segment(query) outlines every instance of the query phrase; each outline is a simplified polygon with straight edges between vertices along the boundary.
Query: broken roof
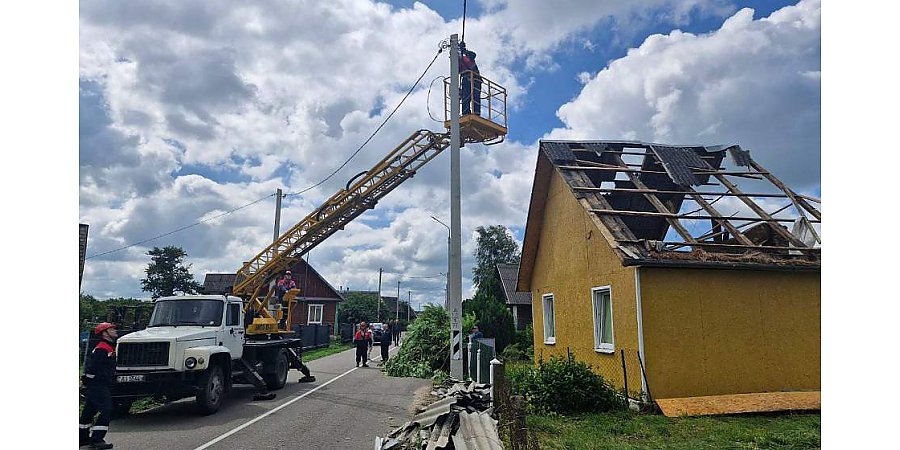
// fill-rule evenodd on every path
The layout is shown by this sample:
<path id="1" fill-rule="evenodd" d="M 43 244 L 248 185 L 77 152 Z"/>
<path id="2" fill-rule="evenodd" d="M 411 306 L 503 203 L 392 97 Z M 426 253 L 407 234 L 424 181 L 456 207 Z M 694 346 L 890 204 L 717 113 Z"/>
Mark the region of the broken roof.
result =
<path id="1" fill-rule="evenodd" d="M 516 289 L 518 280 L 519 264 L 506 264 L 500 263 L 496 265 L 501 284 L 506 300 L 506 305 L 531 305 L 532 301 L 532 297 L 531 292 L 517 292 Z"/>
<path id="2" fill-rule="evenodd" d="M 624 265 L 753 268 L 788 270 L 820 270 L 820 241 L 817 228 L 822 220 L 817 199 L 796 193 L 758 164 L 739 146 L 679 146 L 633 141 L 541 141 L 526 228 L 519 280 L 530 279 L 551 175 L 555 171 L 562 178 L 578 201 L 585 209 Z M 736 168 L 723 168 L 727 154 Z M 526 291 L 527 282 L 517 287 Z"/>

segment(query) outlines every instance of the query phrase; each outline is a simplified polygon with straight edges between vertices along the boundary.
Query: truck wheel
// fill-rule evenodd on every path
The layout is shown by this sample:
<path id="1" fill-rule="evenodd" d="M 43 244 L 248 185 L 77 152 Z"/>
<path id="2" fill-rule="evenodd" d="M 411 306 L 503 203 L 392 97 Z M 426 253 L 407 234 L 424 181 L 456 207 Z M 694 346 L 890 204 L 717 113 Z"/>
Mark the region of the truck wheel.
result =
<path id="1" fill-rule="evenodd" d="M 269 390 L 275 390 L 283 388 L 286 382 L 289 366 L 287 354 L 286 350 L 280 349 L 276 357 L 274 363 L 274 372 L 264 376 L 264 379 Z"/>
<path id="2" fill-rule="evenodd" d="M 217 364 L 212 366 L 200 376 L 198 384 L 199 391 L 196 397 L 196 402 L 201 413 L 208 415 L 216 412 L 222 404 L 225 393 L 225 381 L 222 369 L 220 365 Z"/>

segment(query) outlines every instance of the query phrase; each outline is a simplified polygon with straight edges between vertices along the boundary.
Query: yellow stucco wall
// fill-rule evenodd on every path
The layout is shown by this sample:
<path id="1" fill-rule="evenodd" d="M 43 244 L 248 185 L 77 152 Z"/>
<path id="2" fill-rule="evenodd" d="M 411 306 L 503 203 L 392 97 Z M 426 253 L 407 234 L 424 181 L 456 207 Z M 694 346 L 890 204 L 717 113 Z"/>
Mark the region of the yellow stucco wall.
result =
<path id="1" fill-rule="evenodd" d="M 641 268 L 640 272 L 641 302 L 647 375 L 650 391 L 657 398 L 794 390 L 820 390 L 820 273 L 731 270 Z"/>
<path id="2" fill-rule="evenodd" d="M 534 268 L 531 279 L 535 358 L 549 359 L 553 355 L 565 355 L 569 348 L 577 358 L 590 364 L 594 369 L 618 387 L 623 387 L 620 348 L 626 349 L 629 391 L 636 392 L 640 390 L 640 377 L 635 355 L 638 348 L 634 278 L 634 269 L 623 267 L 584 209 L 577 201 L 555 169 L 551 177 Z M 616 354 L 599 353 L 594 350 L 592 296 L 591 288 L 610 285 L 613 310 L 613 336 Z M 554 294 L 555 310 L 556 344 L 544 344 L 543 294 Z"/>

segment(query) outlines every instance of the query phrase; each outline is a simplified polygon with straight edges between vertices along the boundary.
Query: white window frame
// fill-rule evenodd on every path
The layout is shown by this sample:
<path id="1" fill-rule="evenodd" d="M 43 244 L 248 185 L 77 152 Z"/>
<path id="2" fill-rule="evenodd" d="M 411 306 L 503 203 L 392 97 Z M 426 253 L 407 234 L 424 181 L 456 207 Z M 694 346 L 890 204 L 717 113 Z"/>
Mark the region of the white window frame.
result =
<path id="1" fill-rule="evenodd" d="M 599 342 L 602 338 L 602 320 L 598 323 L 596 298 L 597 292 L 609 292 L 610 312 L 613 312 L 611 285 L 594 287 L 591 290 L 592 319 L 593 325 L 594 348 L 597 353 L 615 353 L 614 320 L 614 314 L 611 314 L 610 320 L 610 335 L 612 342 L 608 343 Z"/>
<path id="2" fill-rule="evenodd" d="M 324 313 L 324 304 L 308 304 L 308 319 L 307 324 L 321 324 L 323 319 Z M 312 321 L 313 314 L 312 313 L 313 307 L 317 307 L 319 311 L 319 321 Z"/>
<path id="3" fill-rule="evenodd" d="M 555 297 L 553 293 L 550 293 L 542 295 L 542 307 L 544 320 L 543 324 L 544 342 L 546 344 L 556 344 L 555 309 Z M 548 314 L 547 312 L 548 298 L 551 304 L 551 314 L 550 321 L 552 322 L 553 336 L 548 336 L 548 329 L 547 325 L 548 321 Z"/>

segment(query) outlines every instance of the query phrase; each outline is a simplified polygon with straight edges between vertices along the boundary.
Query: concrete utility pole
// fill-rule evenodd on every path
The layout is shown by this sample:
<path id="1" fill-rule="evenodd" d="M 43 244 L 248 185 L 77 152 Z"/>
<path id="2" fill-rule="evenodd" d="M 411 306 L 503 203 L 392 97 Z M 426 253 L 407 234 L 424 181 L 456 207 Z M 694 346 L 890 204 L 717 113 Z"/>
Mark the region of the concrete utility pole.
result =
<path id="1" fill-rule="evenodd" d="M 447 242 L 448 256 L 448 272 L 444 274 L 445 278 L 445 298 L 444 309 L 448 311 L 449 305 L 449 268 L 451 263 L 450 258 L 451 238 L 451 234 L 450 227 L 432 215 L 431 218 L 440 224 L 447 228 L 448 232 Z"/>
<path id="2" fill-rule="evenodd" d="M 459 59 L 458 34 L 451 34 L 450 41 L 450 110 L 451 127 L 450 131 L 451 149 L 451 233 L 448 304 L 451 323 L 450 340 L 450 376 L 458 380 L 463 380 L 463 368 L 461 338 L 462 281 L 461 276 L 461 206 L 460 143 L 460 133 L 459 116 L 460 110 L 459 87 Z"/>
<path id="3" fill-rule="evenodd" d="M 407 311 L 407 322 L 409 322 L 410 313 L 411 303 L 411 291 L 408 291 L 408 299 L 407 306 L 408 304 Z"/>
<path id="4" fill-rule="evenodd" d="M 383 268 L 380 268 L 379 271 L 378 293 L 377 296 L 377 320 L 380 321 L 380 312 L 381 294 L 382 278 Z"/>
<path id="5" fill-rule="evenodd" d="M 273 242 L 277 241 L 277 240 L 280 235 L 280 223 L 281 205 L 281 201 L 283 197 L 281 188 L 276 189 L 276 209 L 275 214 L 274 233 Z"/>
<path id="6" fill-rule="evenodd" d="M 398 278 L 397 286 L 398 284 L 397 291 L 397 308 L 398 314 L 399 312 L 399 305 L 400 299 L 399 301 L 400 295 L 400 286 L 401 282 Z M 397 313 L 397 318 L 399 318 L 399 314 L 398 315 Z"/>

